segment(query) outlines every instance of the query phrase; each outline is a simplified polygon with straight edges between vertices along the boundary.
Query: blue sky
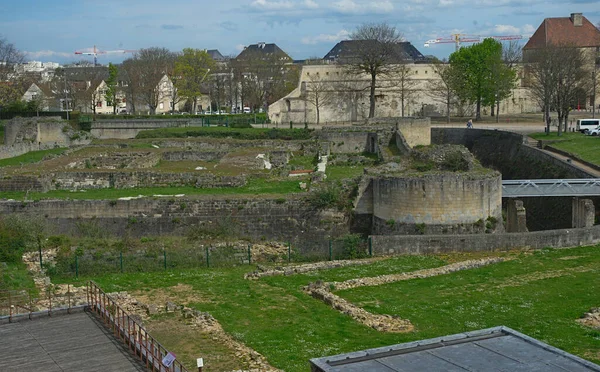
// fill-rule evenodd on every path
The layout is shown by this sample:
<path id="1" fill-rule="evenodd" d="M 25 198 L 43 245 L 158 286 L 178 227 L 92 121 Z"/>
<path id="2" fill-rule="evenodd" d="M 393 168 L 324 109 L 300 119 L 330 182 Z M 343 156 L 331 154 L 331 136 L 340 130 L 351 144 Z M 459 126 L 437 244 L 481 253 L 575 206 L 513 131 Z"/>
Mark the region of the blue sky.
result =
<path id="1" fill-rule="evenodd" d="M 80 59 L 73 51 L 91 49 L 95 44 L 100 50 L 135 49 L 157 46 L 179 51 L 187 47 L 203 49 L 219 49 L 223 55 L 237 55 L 243 46 L 263 41 L 276 43 L 295 59 L 324 56 L 338 41 L 343 39 L 359 25 L 368 22 L 386 22 L 394 26 L 424 54 L 432 54 L 445 59 L 454 49 L 453 44 L 437 44 L 428 48 L 422 47 L 426 40 L 438 37 L 449 37 L 454 33 L 485 36 L 521 34 L 529 37 L 546 17 L 565 17 L 574 12 L 580 12 L 596 25 L 600 20 L 600 0 L 483 0 L 479 1 L 459 0 L 332 0 L 199 0 L 195 1 L 171 0 L 0 0 L 0 35 L 26 53 L 30 60 L 53 61 L 64 63 Z M 121 62 L 127 54 L 111 54 L 98 57 L 100 63 Z"/>

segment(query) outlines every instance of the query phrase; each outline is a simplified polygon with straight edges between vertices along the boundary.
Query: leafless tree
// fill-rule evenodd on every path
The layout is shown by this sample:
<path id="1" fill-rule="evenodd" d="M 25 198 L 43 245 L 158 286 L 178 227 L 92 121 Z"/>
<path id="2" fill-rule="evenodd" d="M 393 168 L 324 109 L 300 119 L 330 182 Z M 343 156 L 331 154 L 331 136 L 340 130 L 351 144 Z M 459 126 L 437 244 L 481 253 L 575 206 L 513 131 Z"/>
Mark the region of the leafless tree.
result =
<path id="1" fill-rule="evenodd" d="M 432 64 L 434 73 L 436 74 L 438 78 L 428 80 L 426 91 L 432 99 L 442 104 L 446 107 L 446 117 L 447 123 L 450 123 L 450 114 L 452 105 L 456 103 L 458 99 L 457 95 L 454 89 L 453 79 L 455 76 L 450 64 L 439 62 L 441 61 L 436 61 Z"/>
<path id="2" fill-rule="evenodd" d="M 142 49 L 135 53 L 131 59 L 124 61 L 123 66 L 127 72 L 129 79 L 130 91 L 135 92 L 132 98 L 139 103 L 147 106 L 151 114 L 155 114 L 160 101 L 171 94 L 172 86 L 169 82 L 161 81 L 165 76 L 169 76 L 173 71 L 176 54 L 165 48 L 152 47 L 147 49 Z"/>
<path id="3" fill-rule="evenodd" d="M 359 41 L 359 43 L 355 43 L 349 60 L 340 62 L 347 63 L 350 71 L 354 73 L 363 73 L 370 76 L 370 95 L 369 118 L 375 117 L 375 93 L 377 86 L 377 78 L 394 72 L 400 56 L 398 55 L 399 47 L 402 38 L 396 28 L 385 23 L 380 23 L 376 24 L 364 24 L 358 27 L 350 36 L 351 40 Z"/>
<path id="4" fill-rule="evenodd" d="M 23 63 L 25 60 L 24 54 L 17 49 L 13 44 L 8 42 L 5 38 L 0 37 L 0 81 L 4 81 L 8 80 L 8 75 L 13 72 L 15 64 Z"/>
<path id="5" fill-rule="evenodd" d="M 359 105 L 365 96 L 370 87 L 368 81 L 355 77 L 357 75 L 347 72 L 342 75 L 340 79 L 334 83 L 334 87 L 336 94 L 334 98 L 335 103 L 342 107 L 347 107 L 350 111 L 350 121 L 357 121 L 358 119 Z"/>
<path id="6" fill-rule="evenodd" d="M 320 124 L 320 110 L 324 107 L 329 105 L 334 101 L 335 95 L 332 89 L 334 84 L 329 80 L 323 79 L 323 77 L 319 75 L 313 74 L 314 75 L 309 75 L 308 82 L 303 82 L 301 96 L 303 100 L 315 107 L 316 117 L 316 123 Z"/>
<path id="7" fill-rule="evenodd" d="M 414 75 L 406 63 L 402 63 L 397 66 L 396 71 L 394 75 L 395 79 L 395 89 L 399 92 L 401 103 L 401 116 L 404 117 L 405 115 L 405 109 L 406 105 L 412 103 L 416 92 L 416 89 L 415 89 L 419 82 L 411 77 Z"/>
<path id="8" fill-rule="evenodd" d="M 578 94 L 582 92 L 587 92 L 587 85 L 589 81 L 586 60 L 581 49 L 567 45 L 550 45 L 533 52 L 528 58 L 527 73 L 527 83 L 533 95 L 538 100 L 544 111 L 547 124 L 547 131 L 550 131 L 549 111 L 553 107 L 557 112 L 559 125 L 558 129 L 559 135 L 563 130 L 567 131 L 568 115 L 576 103 Z"/>

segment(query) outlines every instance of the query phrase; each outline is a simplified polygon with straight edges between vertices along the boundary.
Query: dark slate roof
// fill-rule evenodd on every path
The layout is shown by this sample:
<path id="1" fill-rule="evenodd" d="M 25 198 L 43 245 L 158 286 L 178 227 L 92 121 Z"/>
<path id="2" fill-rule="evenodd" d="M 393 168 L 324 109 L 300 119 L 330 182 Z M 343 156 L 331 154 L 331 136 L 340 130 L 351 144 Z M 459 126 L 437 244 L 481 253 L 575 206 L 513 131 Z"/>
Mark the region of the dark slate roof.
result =
<path id="1" fill-rule="evenodd" d="M 235 59 L 243 59 L 257 54 L 270 55 L 278 55 L 282 58 L 285 58 L 291 60 L 291 57 L 274 43 L 268 43 L 260 42 L 262 43 L 253 44 L 246 47 L 244 49 Z"/>
<path id="2" fill-rule="evenodd" d="M 221 54 L 219 50 L 215 49 L 213 50 L 207 50 L 207 52 L 212 59 L 217 62 L 221 62 L 226 61 L 226 58 Z"/>
<path id="3" fill-rule="evenodd" d="M 530 49 L 543 48 L 550 44 L 559 45 L 571 45 L 577 47 L 596 47 L 600 46 L 600 31 L 586 18 L 582 16 L 582 26 L 575 26 L 570 17 L 546 18 L 541 24 L 523 48 L 524 49 Z"/>
<path id="4" fill-rule="evenodd" d="M 72 310 L 76 313 L 59 315 L 54 312 L 52 317 L 45 316 L 31 320 L 26 319 L 15 323 L 0 325 L 0 371 L 41 371 L 52 372 L 57 371 L 123 372 L 137 372 L 146 371 L 145 366 L 140 362 L 114 337 L 112 333 L 97 320 L 93 314 L 87 312 Z"/>
<path id="5" fill-rule="evenodd" d="M 476 372 L 499 371 L 524 372 L 562 372 L 566 371 L 577 372 L 600 371 L 600 366 L 543 343 L 507 327 L 497 327 L 488 329 L 385 347 L 310 360 L 313 372 L 352 372 L 356 371 L 383 372 L 400 372 L 469 371 Z"/>
<path id="6" fill-rule="evenodd" d="M 339 42 L 322 58 L 327 61 L 345 63 L 354 60 L 360 55 L 358 51 L 362 48 L 368 48 L 371 43 L 375 43 L 378 41 L 370 40 L 345 40 Z M 413 63 L 423 62 L 427 60 L 425 56 L 409 42 L 401 42 L 396 44 L 395 52 L 391 62 L 415 62 Z"/>

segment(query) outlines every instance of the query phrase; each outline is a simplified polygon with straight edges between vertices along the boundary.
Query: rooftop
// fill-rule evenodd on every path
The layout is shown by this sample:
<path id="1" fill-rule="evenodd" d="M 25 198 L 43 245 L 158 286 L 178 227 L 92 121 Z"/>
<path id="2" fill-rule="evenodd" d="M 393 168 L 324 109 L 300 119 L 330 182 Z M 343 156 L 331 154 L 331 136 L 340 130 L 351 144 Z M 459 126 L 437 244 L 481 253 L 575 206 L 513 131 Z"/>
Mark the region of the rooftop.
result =
<path id="1" fill-rule="evenodd" d="M 600 366 L 553 347 L 506 327 L 497 327 L 487 329 L 368 350 L 310 360 L 313 372 L 339 372 L 368 371 L 372 372 L 439 371 L 509 371 L 514 372 L 523 371 L 531 372 L 535 371 L 554 372 L 600 371 Z"/>
<path id="2" fill-rule="evenodd" d="M 541 24 L 526 44 L 523 49 L 530 49 L 543 48 L 549 45 L 570 45 L 578 47 L 600 47 L 600 31 L 586 18 L 580 13 L 574 13 L 569 17 L 545 18 Z"/>
<path id="3" fill-rule="evenodd" d="M 100 323 L 92 313 L 74 309 L 74 314 L 53 314 L 52 318 L 46 316 L 14 323 L 0 325 L 0 371 L 6 371 L 86 371 L 93 372 L 144 371 L 145 367 Z"/>

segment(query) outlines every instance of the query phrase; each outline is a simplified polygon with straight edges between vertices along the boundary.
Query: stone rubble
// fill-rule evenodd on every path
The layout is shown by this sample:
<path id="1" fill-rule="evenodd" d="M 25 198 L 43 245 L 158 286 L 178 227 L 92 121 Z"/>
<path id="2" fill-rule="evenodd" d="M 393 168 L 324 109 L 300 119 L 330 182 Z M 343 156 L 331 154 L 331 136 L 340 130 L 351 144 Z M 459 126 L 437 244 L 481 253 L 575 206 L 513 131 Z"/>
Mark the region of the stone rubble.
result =
<path id="1" fill-rule="evenodd" d="M 582 316 L 583 317 L 579 319 L 576 321 L 585 326 L 593 328 L 598 329 L 600 330 L 600 307 L 596 307 L 591 309 Z"/>
<path id="2" fill-rule="evenodd" d="M 366 259 L 364 260 L 346 260 L 328 261 L 306 264 L 282 267 L 278 267 L 271 269 L 264 268 L 263 266 L 257 265 L 257 270 L 253 272 L 245 274 L 243 278 L 250 280 L 257 280 L 263 277 L 283 275 L 291 275 L 310 272 L 313 271 L 330 269 L 351 266 L 370 264 L 377 259 Z"/>

